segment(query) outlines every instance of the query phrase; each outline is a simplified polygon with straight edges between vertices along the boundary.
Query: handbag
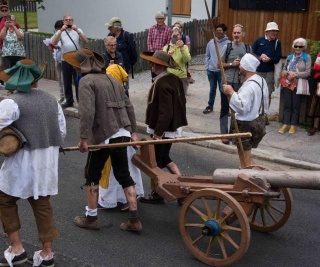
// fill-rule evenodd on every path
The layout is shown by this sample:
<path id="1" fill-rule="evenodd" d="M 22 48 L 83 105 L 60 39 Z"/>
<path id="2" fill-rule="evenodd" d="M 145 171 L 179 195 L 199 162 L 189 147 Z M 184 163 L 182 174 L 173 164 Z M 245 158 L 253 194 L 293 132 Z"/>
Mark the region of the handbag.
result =
<path id="1" fill-rule="evenodd" d="M 296 94 L 299 95 L 310 95 L 309 87 L 309 83 L 307 79 L 305 79 L 299 78 L 297 84 L 297 90 Z"/>
<path id="2" fill-rule="evenodd" d="M 289 81 L 288 78 L 288 74 L 281 74 L 280 83 L 282 87 L 285 87 L 293 91 L 296 86 L 297 82 L 297 78 L 296 80 L 295 78 Z"/>

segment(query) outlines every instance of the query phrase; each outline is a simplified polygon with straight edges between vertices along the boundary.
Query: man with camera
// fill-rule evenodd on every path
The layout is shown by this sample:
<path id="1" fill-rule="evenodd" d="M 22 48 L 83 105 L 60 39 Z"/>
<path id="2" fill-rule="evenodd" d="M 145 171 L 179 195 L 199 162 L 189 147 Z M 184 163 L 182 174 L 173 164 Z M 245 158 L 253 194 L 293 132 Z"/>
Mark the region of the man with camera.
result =
<path id="1" fill-rule="evenodd" d="M 231 43 L 227 43 L 222 49 L 221 56 L 223 63 L 223 68 L 225 69 L 225 73 L 227 84 L 232 86 L 236 93 L 244 81 L 244 76 L 241 77 L 239 67 L 240 63 L 240 59 L 247 53 L 252 53 L 251 46 L 243 42 L 243 38 L 245 34 L 243 26 L 239 24 L 235 24 L 232 32 L 233 40 Z M 221 97 L 220 122 L 220 130 L 221 134 L 228 134 L 228 124 L 229 108 L 229 104 L 227 96 L 220 90 Z M 229 144 L 229 139 L 222 139 L 222 143 Z"/>
<path id="2" fill-rule="evenodd" d="M 52 39 L 52 44 L 56 46 L 60 40 L 61 42 L 61 50 L 62 54 L 71 51 L 77 50 L 81 48 L 80 41 L 84 43 L 88 43 L 88 39 L 84 34 L 82 30 L 75 25 L 72 16 L 66 14 L 63 18 L 63 25 L 61 29 L 56 32 Z M 74 101 L 73 97 L 72 84 L 72 77 L 74 81 L 76 92 L 76 97 L 78 101 L 78 82 L 76 72 L 72 66 L 62 59 L 62 69 L 65 94 L 66 101 L 62 105 L 63 108 L 72 107 Z"/>

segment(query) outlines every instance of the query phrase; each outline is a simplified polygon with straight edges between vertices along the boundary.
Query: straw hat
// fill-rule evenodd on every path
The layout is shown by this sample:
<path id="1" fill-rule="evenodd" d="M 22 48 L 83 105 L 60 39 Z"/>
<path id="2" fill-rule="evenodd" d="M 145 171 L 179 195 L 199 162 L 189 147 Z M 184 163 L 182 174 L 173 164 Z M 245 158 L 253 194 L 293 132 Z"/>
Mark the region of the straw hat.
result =
<path id="1" fill-rule="evenodd" d="M 35 83 L 42 78 L 46 65 L 39 65 L 35 62 L 29 59 L 24 59 L 17 62 L 12 68 L 4 70 L 0 74 L 0 80 L 6 82 L 5 89 L 10 90 L 15 90 L 23 92 L 30 92 L 31 85 Z"/>
<path id="2" fill-rule="evenodd" d="M 158 50 L 154 52 L 143 52 L 139 55 L 143 58 L 154 63 L 165 66 L 171 68 L 179 69 L 180 68 L 179 66 L 174 60 L 171 56 L 164 51 L 160 50 Z"/>
<path id="3" fill-rule="evenodd" d="M 81 69 L 81 73 L 85 74 L 86 73 L 100 73 L 105 66 L 105 62 L 102 56 L 97 53 L 85 48 L 83 48 L 78 50 L 67 52 L 62 55 L 64 60 L 68 63 L 74 67 Z"/>

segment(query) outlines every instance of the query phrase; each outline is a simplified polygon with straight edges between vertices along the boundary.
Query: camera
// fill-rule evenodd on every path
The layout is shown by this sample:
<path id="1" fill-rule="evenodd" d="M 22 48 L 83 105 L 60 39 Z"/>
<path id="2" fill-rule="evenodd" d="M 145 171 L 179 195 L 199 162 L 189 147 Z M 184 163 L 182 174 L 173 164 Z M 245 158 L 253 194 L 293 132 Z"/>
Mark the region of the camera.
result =
<path id="1" fill-rule="evenodd" d="M 11 19 L 11 15 L 7 15 L 6 17 L 6 21 L 10 21 Z"/>
<path id="2" fill-rule="evenodd" d="M 73 26 L 71 25 L 67 25 L 67 28 L 71 28 Z"/>
<path id="3" fill-rule="evenodd" d="M 172 44 L 176 44 L 177 40 L 177 35 L 173 35 L 172 38 Z"/>

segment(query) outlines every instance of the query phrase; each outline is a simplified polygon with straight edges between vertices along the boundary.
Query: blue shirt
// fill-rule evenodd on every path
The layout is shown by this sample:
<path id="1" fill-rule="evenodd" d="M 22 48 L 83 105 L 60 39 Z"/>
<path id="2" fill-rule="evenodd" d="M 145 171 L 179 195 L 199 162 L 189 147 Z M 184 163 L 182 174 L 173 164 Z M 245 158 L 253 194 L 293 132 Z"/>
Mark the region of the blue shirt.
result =
<path id="1" fill-rule="evenodd" d="M 268 40 L 264 35 L 263 37 L 259 37 L 254 43 L 252 47 L 252 51 L 256 56 L 260 57 L 263 53 L 267 55 L 271 60 L 267 62 L 260 61 L 260 64 L 257 69 L 257 72 L 270 72 L 274 71 L 274 64 L 277 64 L 280 60 L 282 56 L 281 42 L 277 39 L 273 40 Z"/>

